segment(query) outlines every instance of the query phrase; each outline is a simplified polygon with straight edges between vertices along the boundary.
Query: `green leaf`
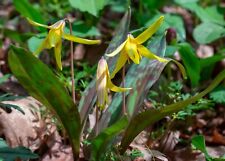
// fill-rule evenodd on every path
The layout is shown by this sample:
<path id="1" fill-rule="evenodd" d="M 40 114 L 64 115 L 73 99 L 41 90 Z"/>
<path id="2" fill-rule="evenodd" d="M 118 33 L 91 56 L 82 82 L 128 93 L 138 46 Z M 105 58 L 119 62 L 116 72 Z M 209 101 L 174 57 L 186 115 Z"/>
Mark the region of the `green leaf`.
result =
<path id="1" fill-rule="evenodd" d="M 20 43 L 24 43 L 30 36 L 30 34 L 24 34 L 19 32 L 15 30 L 10 29 L 2 27 L 0 27 L 0 32 L 3 33 L 4 37 L 7 37 L 16 42 Z"/>
<path id="2" fill-rule="evenodd" d="M 225 25 L 224 17 L 223 16 L 224 14 L 222 10 L 224 9 L 218 7 L 218 6 L 213 5 L 213 6 L 206 7 L 204 8 L 197 4 L 195 0 L 183 0 L 187 2 L 178 2 L 181 0 L 175 0 L 178 4 L 187 9 L 193 12 L 199 17 L 202 22 L 209 22 L 221 25 Z"/>
<path id="3" fill-rule="evenodd" d="M 31 52 L 35 52 L 41 44 L 43 42 L 44 38 L 40 38 L 36 36 L 31 37 L 29 40 L 28 38 L 27 44 L 28 42 L 28 47 Z"/>
<path id="4" fill-rule="evenodd" d="M 211 99 L 217 103 L 224 104 L 225 104 L 225 86 L 219 86 L 213 90 L 210 94 L 211 95 L 209 95 Z"/>
<path id="5" fill-rule="evenodd" d="M 149 126 L 165 117 L 166 116 L 172 115 L 174 113 L 178 112 L 184 108 L 188 105 L 195 102 L 207 94 L 215 88 L 225 77 L 225 70 L 222 71 L 222 72 L 217 75 L 217 76 L 205 90 L 194 96 L 183 101 L 178 102 L 170 105 L 168 105 L 160 109 L 151 109 L 144 112 L 139 113 L 131 119 L 131 120 L 125 132 L 121 142 L 121 154 L 123 154 L 126 150 L 135 137 L 142 131 Z"/>
<path id="6" fill-rule="evenodd" d="M 162 24 L 162 25 L 157 33 L 162 34 L 166 33 L 165 32 L 168 28 L 172 28 L 176 30 L 177 36 L 178 41 L 184 41 L 186 38 L 186 34 L 183 20 L 179 15 L 171 14 L 164 14 L 165 18 L 163 23 Z M 148 21 L 145 25 L 147 27 L 155 21 L 158 17 L 162 15 L 163 14 L 159 14 L 155 15 L 152 19 Z"/>
<path id="7" fill-rule="evenodd" d="M 225 58 L 225 55 L 219 54 L 215 55 L 213 55 L 213 56 L 202 59 L 200 59 L 200 65 L 201 69 L 206 68 L 209 66 L 213 65 L 219 61 L 220 61 Z"/>
<path id="8" fill-rule="evenodd" d="M 128 124 L 128 118 L 125 116 L 124 116 L 114 124 L 111 126 L 105 129 L 95 138 L 91 141 L 92 152 L 91 153 L 91 158 L 95 160 L 100 160 L 101 156 L 103 156 L 105 153 L 108 147 L 109 147 L 109 143 L 112 143 L 114 137 L 120 133 L 121 133 Z"/>
<path id="9" fill-rule="evenodd" d="M 28 0 L 13 0 L 13 5 L 14 3 L 15 8 L 22 16 L 27 17 L 39 23 L 45 24 L 45 22 L 43 18 L 41 13 L 35 8 L 33 6 Z M 42 28 L 38 28 L 42 31 L 46 31 L 46 29 Z"/>
<path id="10" fill-rule="evenodd" d="M 79 37 L 88 37 L 99 36 L 101 35 L 98 29 L 99 28 L 94 27 L 96 26 L 91 26 L 87 24 L 82 21 L 75 21 L 72 25 L 73 31 L 73 35 L 75 35 Z M 69 28 L 66 27 L 65 30 L 66 33 L 69 33 L 70 32 Z"/>
<path id="11" fill-rule="evenodd" d="M 3 76 L 0 78 L 0 84 L 1 84 L 7 81 L 10 76 L 10 74 L 7 74 Z"/>
<path id="12" fill-rule="evenodd" d="M 200 80 L 200 73 L 201 71 L 200 66 L 199 59 L 195 54 L 193 48 L 187 43 L 182 43 L 178 45 L 179 49 L 178 49 L 183 62 L 185 67 L 187 71 L 187 74 L 191 81 L 192 86 L 197 86 Z"/>
<path id="13" fill-rule="evenodd" d="M 34 153 L 29 149 L 21 146 L 20 147 L 10 148 L 2 138 L 0 138 L 0 158 L 4 160 L 5 161 L 13 161 L 18 159 L 18 158 L 23 160 L 34 159 L 38 158 L 38 155 Z"/>
<path id="14" fill-rule="evenodd" d="M 208 155 L 206 148 L 204 136 L 201 135 L 197 135 L 193 137 L 192 140 L 192 145 L 196 146 L 195 147 L 195 148 Z"/>
<path id="15" fill-rule="evenodd" d="M 209 22 L 205 22 L 197 26 L 194 30 L 193 34 L 194 38 L 198 43 L 203 44 L 207 44 L 212 42 L 220 38 L 225 37 L 225 28 L 222 26 L 218 25 L 214 23 Z"/>
<path id="16" fill-rule="evenodd" d="M 78 9 L 83 12 L 87 12 L 95 16 L 98 16 L 99 11 L 103 9 L 103 7 L 107 4 L 107 0 L 69 0 L 70 3 L 72 7 L 76 8 L 77 9 Z"/>
<path id="17" fill-rule="evenodd" d="M 0 102 L 4 101 L 8 101 L 17 99 L 21 99 L 25 97 L 23 96 L 18 96 L 12 95 L 8 93 L 0 95 Z"/>
<path id="18" fill-rule="evenodd" d="M 11 104 L 1 103 L 0 101 L 0 108 L 7 109 L 8 108 L 9 109 L 13 108 L 19 111 L 23 114 L 26 114 L 24 112 L 19 106 Z"/>
<path id="19" fill-rule="evenodd" d="M 198 2 L 198 0 L 174 0 L 174 2 L 181 5 L 186 5 L 184 4 L 191 3 Z"/>
<path id="20" fill-rule="evenodd" d="M 192 140 L 192 144 L 195 148 L 199 150 L 203 153 L 204 153 L 207 161 L 212 161 L 213 160 L 212 157 L 210 157 L 206 149 L 205 140 L 203 135 L 197 135 L 193 137 Z"/>
<path id="21" fill-rule="evenodd" d="M 81 126 L 79 113 L 77 108 L 72 101 L 71 97 L 65 89 L 63 85 L 49 68 L 31 53 L 21 48 L 18 48 L 14 46 L 10 47 L 8 62 L 11 70 L 14 75 L 22 85 L 28 92 L 29 94 L 38 100 L 44 105 L 54 112 L 58 116 L 66 130 L 68 134 L 73 148 L 74 158 L 78 158 L 79 152 L 80 140 L 80 136 Z"/>

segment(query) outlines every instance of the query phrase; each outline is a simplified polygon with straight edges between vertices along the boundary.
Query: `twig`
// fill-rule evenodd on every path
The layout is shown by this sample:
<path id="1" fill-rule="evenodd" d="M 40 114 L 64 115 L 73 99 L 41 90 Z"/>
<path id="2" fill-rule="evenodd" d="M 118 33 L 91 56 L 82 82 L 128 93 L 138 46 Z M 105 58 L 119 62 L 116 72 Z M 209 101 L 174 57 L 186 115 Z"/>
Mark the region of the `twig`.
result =
<path id="1" fill-rule="evenodd" d="M 71 64 L 70 62 L 71 70 L 71 74 L 72 88 L 72 97 L 74 104 L 76 103 L 75 92 L 75 85 L 74 81 L 75 83 L 74 78 L 74 62 L 73 47 L 73 41 L 70 41 L 70 58 Z M 70 21 L 69 20 L 68 18 L 67 20 L 69 24 L 70 32 L 71 37 L 72 35 L 72 25 Z"/>

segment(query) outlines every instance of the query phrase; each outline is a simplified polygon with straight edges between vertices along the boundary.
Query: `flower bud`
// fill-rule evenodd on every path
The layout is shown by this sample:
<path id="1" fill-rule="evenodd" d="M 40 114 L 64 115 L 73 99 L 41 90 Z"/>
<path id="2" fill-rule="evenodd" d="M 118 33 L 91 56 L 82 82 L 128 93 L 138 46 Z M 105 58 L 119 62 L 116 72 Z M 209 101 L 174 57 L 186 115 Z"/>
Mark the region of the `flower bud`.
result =
<path id="1" fill-rule="evenodd" d="M 99 61 L 98 63 L 96 79 L 96 83 L 97 97 L 97 105 L 100 109 L 104 109 L 106 104 L 108 103 L 107 82 L 107 73 L 108 68 L 106 60 L 102 57 Z"/>

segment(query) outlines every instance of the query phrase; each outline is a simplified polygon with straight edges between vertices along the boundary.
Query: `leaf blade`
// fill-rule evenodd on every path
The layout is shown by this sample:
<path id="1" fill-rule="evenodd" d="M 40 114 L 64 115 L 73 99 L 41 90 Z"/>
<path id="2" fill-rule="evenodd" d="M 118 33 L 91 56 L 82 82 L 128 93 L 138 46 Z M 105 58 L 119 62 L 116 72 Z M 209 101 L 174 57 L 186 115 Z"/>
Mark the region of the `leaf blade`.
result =
<path id="1" fill-rule="evenodd" d="M 222 72 L 217 75 L 217 76 L 212 82 L 205 90 L 194 96 L 190 98 L 183 101 L 178 102 L 164 107 L 164 108 L 158 110 L 154 109 L 148 110 L 137 115 L 131 120 L 126 130 L 121 142 L 121 148 L 120 152 L 123 154 L 126 150 L 129 145 L 138 134 L 148 126 L 152 124 L 166 116 L 174 113 L 177 112 L 185 107 L 190 104 L 193 103 L 207 94 L 215 88 L 225 77 L 225 70 L 222 71 Z"/>
<path id="2" fill-rule="evenodd" d="M 74 151 L 73 151 L 77 158 L 79 153 L 79 149 L 80 133 L 81 129 L 79 113 L 71 98 L 65 89 L 63 85 L 56 77 L 48 67 L 38 59 L 31 53 L 21 48 L 18 48 L 11 45 L 8 59 L 10 68 L 13 73 L 26 90 L 30 93 L 29 94 L 38 100 L 44 105 L 54 111 L 60 119 L 66 130 L 68 134 Z"/>

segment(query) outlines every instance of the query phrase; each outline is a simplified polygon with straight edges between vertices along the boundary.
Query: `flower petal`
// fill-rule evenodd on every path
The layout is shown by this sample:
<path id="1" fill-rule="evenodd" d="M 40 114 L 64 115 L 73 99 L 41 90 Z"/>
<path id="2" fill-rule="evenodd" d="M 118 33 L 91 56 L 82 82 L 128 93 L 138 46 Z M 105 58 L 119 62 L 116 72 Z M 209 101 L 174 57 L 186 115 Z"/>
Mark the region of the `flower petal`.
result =
<path id="1" fill-rule="evenodd" d="M 108 54 L 105 55 L 111 57 L 112 57 L 116 55 L 122 50 L 125 45 L 127 41 L 126 39 L 122 44 L 117 47 L 112 53 Z"/>
<path id="2" fill-rule="evenodd" d="M 117 92 L 124 92 L 129 90 L 133 88 L 122 88 L 117 86 L 112 83 L 111 79 L 108 79 L 107 83 L 107 87 L 112 91 Z"/>
<path id="3" fill-rule="evenodd" d="M 138 44 L 142 44 L 143 43 L 148 39 L 157 31 L 164 19 L 164 16 L 160 16 L 160 18 L 156 21 L 149 27 L 137 37 L 136 36 L 135 40 Z"/>
<path id="4" fill-rule="evenodd" d="M 162 58 L 156 55 L 149 50 L 145 47 L 141 45 L 138 45 L 138 50 L 139 54 L 146 57 L 150 59 L 155 59 L 161 62 L 165 62 L 165 63 L 169 61 L 169 60 Z"/>
<path id="5" fill-rule="evenodd" d="M 60 40 L 56 45 L 54 49 L 55 58 L 57 66 L 61 71 L 62 69 L 61 54 L 62 45 L 62 41 Z"/>
<path id="6" fill-rule="evenodd" d="M 51 29 L 51 26 L 49 26 L 42 24 L 38 23 L 34 21 L 29 18 L 27 18 L 28 22 L 33 25 L 36 26 L 38 26 L 46 28 Z"/>
<path id="7" fill-rule="evenodd" d="M 129 39 L 125 46 L 125 51 L 126 53 L 129 57 L 135 64 L 139 64 L 140 61 L 140 57 L 137 49 L 137 45 L 135 43 L 131 42 L 130 43 Z"/>
<path id="8" fill-rule="evenodd" d="M 124 50 L 122 50 L 120 54 L 118 59 L 117 60 L 117 64 L 116 62 L 115 68 L 112 73 L 110 77 L 112 80 L 114 78 L 116 73 L 123 67 L 128 59 L 128 57 Z"/>
<path id="9" fill-rule="evenodd" d="M 65 39 L 75 42 L 83 44 L 90 44 L 88 45 L 95 44 L 99 44 L 102 42 L 99 40 L 93 40 L 85 39 L 70 35 L 70 34 L 63 33 L 63 35 L 62 35 L 64 39 Z"/>
<path id="10" fill-rule="evenodd" d="M 118 92 L 124 92 L 129 90 L 132 88 L 122 88 L 117 86 L 113 84 L 109 75 L 108 65 L 107 67 L 107 89 L 108 87 L 111 91 Z"/>
<path id="11" fill-rule="evenodd" d="M 62 36 L 62 31 L 59 27 L 58 29 L 51 29 L 48 34 L 49 45 L 52 47 L 55 47 L 57 43 L 58 44 L 59 42 L 63 43 L 61 42 Z"/>

